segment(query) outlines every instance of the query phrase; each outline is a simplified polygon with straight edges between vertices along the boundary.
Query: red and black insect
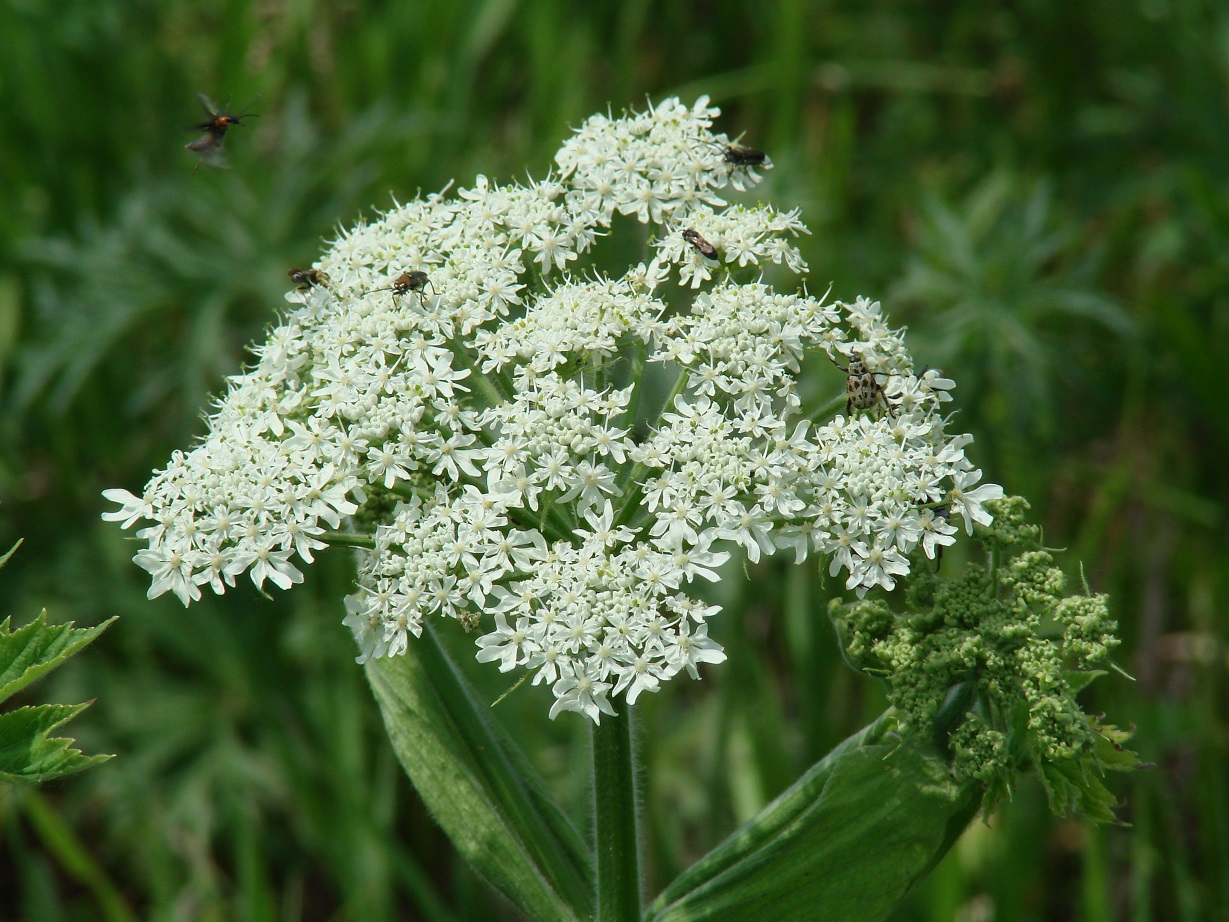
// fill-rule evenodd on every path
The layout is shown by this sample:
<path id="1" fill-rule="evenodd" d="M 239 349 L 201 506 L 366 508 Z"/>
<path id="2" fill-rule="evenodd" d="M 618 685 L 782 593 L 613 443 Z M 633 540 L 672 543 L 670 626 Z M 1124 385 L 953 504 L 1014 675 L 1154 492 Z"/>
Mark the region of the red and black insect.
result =
<path id="1" fill-rule="evenodd" d="M 300 290 L 305 290 L 311 287 L 327 283 L 329 277 L 324 273 L 314 268 L 310 269 L 292 268 L 287 274 Z"/>
<path id="2" fill-rule="evenodd" d="M 695 230 L 691 228 L 682 231 L 681 236 L 706 258 L 715 260 L 718 259 L 718 253 L 715 247 Z"/>
<path id="3" fill-rule="evenodd" d="M 368 294 L 381 291 L 392 291 L 397 295 L 405 295 L 411 292 L 419 293 L 420 303 L 425 305 L 423 291 L 427 285 L 431 284 L 429 277 L 426 272 L 419 270 L 410 270 L 399 275 L 390 287 L 373 289 Z"/>
<path id="4" fill-rule="evenodd" d="M 196 95 L 208 118 L 193 127 L 197 130 L 204 132 L 199 138 L 186 144 L 185 148 L 201 156 L 197 166 L 206 160 L 217 163 L 219 161 L 221 149 L 226 135 L 231 126 L 242 124 L 242 119 L 260 116 L 254 113 L 233 114 L 220 107 L 205 94 L 201 93 Z"/>
<path id="5" fill-rule="evenodd" d="M 876 374 L 889 374 L 870 371 L 859 353 L 855 352 L 850 355 L 848 367 L 843 367 L 830 356 L 829 360 L 846 374 L 847 416 L 852 417 L 853 410 L 869 411 L 882 403 L 889 416 L 894 416 L 894 407 L 887 398 L 883 388 L 877 381 Z"/>

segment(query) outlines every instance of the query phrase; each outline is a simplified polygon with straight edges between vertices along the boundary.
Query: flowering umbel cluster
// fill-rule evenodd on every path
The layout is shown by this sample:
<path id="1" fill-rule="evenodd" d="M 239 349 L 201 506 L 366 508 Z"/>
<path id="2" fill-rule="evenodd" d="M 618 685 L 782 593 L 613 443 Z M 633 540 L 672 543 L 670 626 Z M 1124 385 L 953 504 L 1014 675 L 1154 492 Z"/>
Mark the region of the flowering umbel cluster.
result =
<path id="1" fill-rule="evenodd" d="M 1002 494 L 964 456 L 970 437 L 946 435 L 940 408 L 954 383 L 933 370 L 916 375 L 900 332 L 888 327 L 875 301 L 829 302 L 797 290 L 806 267 L 794 239 L 807 231 L 796 211 L 726 201 L 772 163 L 710 130 L 717 111 L 703 97 L 691 108 L 672 98 L 643 113 L 592 117 L 558 150 L 555 170 L 540 182 L 500 185 L 480 176 L 472 187 L 422 197 L 342 235 L 288 298 L 290 309 L 217 405 L 204 440 L 155 475 L 141 496 L 107 490 L 120 509 L 107 514 L 149 542 L 134 560 L 152 574 L 151 597 L 170 590 L 187 605 L 207 587 L 220 594 L 241 575 L 289 589 L 326 542 L 358 546 L 358 590 L 346 603 L 363 660 L 402 653 L 428 619 L 454 618 L 478 635 L 478 660 L 529 671 L 554 691 L 552 712 L 613 713 L 610 697 L 622 693 L 628 704 L 680 672 L 725 659 L 706 622 L 718 610 L 690 592 L 696 578 L 712 581 L 735 549 L 752 562 L 784 548 L 799 562 L 818 554 L 855 589 L 893 588 L 916 548 L 932 558 L 959 530 L 991 521 L 981 504 Z M 827 375 L 834 389 L 826 406 L 804 406 L 799 380 L 804 361 Z M 643 260 L 615 275 L 601 268 L 631 243 L 643 249 Z M 862 383 L 845 388 L 833 363 Z"/>

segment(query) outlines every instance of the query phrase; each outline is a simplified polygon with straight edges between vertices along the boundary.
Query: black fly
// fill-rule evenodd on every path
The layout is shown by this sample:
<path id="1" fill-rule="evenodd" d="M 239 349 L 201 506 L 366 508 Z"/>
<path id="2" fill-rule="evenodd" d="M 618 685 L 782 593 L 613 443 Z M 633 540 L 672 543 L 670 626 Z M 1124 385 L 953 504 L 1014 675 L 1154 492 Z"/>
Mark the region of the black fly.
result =
<path id="1" fill-rule="evenodd" d="M 692 245 L 702 256 L 714 260 L 718 259 L 718 253 L 715 247 L 695 230 L 691 228 L 682 231 L 681 237 Z"/>
<path id="2" fill-rule="evenodd" d="M 763 165 L 768 159 L 765 152 L 757 149 L 741 146 L 733 143 L 725 144 L 710 140 L 709 144 L 722 152 L 721 161 L 734 167 L 753 167 Z"/>
<path id="3" fill-rule="evenodd" d="M 327 283 L 328 279 L 326 274 L 316 269 L 310 269 L 292 268 L 287 274 L 300 290 L 305 290 L 311 287 Z"/>
<path id="4" fill-rule="evenodd" d="M 763 164 L 768 157 L 763 151 L 752 148 L 739 146 L 731 144 L 725 147 L 722 159 L 727 163 L 736 166 L 758 166 Z"/>
<path id="5" fill-rule="evenodd" d="M 403 296 L 411 292 L 419 293 L 420 303 L 425 306 L 423 291 L 427 285 L 431 284 L 427 273 L 420 270 L 410 270 L 399 275 L 390 287 L 373 289 L 369 294 L 380 291 L 392 291 L 397 295 Z"/>

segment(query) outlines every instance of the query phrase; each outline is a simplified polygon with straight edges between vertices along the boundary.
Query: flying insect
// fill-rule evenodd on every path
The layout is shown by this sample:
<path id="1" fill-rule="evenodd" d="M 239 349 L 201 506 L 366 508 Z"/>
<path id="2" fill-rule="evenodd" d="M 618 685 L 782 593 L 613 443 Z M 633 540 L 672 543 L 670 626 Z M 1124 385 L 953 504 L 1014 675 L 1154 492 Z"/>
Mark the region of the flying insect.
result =
<path id="1" fill-rule="evenodd" d="M 201 156 L 197 166 L 207 161 L 219 166 L 222 162 L 221 151 L 225 136 L 232 125 L 240 125 L 245 118 L 260 117 L 254 113 L 233 114 L 220 107 L 204 93 L 198 93 L 197 97 L 208 118 L 204 121 L 192 127 L 203 132 L 201 136 L 185 145 L 186 149 Z"/>

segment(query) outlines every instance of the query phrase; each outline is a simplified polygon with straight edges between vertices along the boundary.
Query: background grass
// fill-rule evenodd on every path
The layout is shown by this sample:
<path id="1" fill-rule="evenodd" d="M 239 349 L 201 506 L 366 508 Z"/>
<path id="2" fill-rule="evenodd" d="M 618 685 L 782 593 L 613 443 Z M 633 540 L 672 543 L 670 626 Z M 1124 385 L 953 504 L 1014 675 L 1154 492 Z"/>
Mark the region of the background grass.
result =
<path id="1" fill-rule="evenodd" d="M 334 227 L 457 177 L 543 175 L 559 139 L 594 110 L 707 92 L 726 110 L 720 127 L 773 154 L 765 195 L 801 207 L 815 235 L 802 243 L 816 280 L 832 280 L 837 297 L 876 294 L 911 332 L 915 356 L 957 378 L 958 422 L 978 435 L 972 452 L 993 479 L 1029 497 L 1072 573 L 1081 559 L 1093 589 L 1110 592 L 1125 642 L 1118 659 L 1136 680 L 1102 679 L 1086 707 L 1138 728 L 1137 748 L 1156 768 L 1116 782 L 1130 830 L 1052 820 L 1033 781 L 987 826 L 978 824 L 897 914 L 897 920 L 1229 919 L 1229 845 L 1226 480 L 1229 416 L 1223 381 L 1229 354 L 1229 8 L 1214 0 L 858 2 L 420 2 L 9 0 L 0 12 L 0 549 L 27 540 L 0 578 L 0 614 L 93 622 L 124 615 L 100 642 L 36 690 L 39 697 L 98 701 L 74 726 L 85 748 L 121 756 L 99 769 L 41 790 L 0 792 L 0 919 L 491 919 L 511 916 L 452 856 L 393 760 L 341 618 L 349 561 L 329 553 L 295 592 L 269 603 L 247 588 L 183 611 L 175 601 L 148 602 L 130 542 L 98 520 L 104 487 L 140 488 L 151 470 L 199 432 L 208 395 L 275 315 L 290 266 L 310 263 Z M 699 683 L 677 682 L 643 707 L 652 889 L 659 887 L 882 706 L 877 688 L 842 666 L 823 613 L 831 589 L 811 572 L 770 564 L 726 587 L 717 639 L 739 653 Z M 584 741 L 576 720 L 547 725 L 543 697 L 520 692 L 502 706 L 582 821 Z M 185 150 L 198 90 L 260 113 L 228 140 L 232 170 L 199 169 Z"/>

